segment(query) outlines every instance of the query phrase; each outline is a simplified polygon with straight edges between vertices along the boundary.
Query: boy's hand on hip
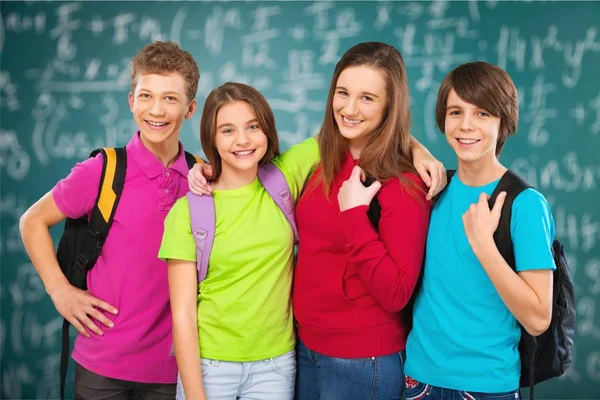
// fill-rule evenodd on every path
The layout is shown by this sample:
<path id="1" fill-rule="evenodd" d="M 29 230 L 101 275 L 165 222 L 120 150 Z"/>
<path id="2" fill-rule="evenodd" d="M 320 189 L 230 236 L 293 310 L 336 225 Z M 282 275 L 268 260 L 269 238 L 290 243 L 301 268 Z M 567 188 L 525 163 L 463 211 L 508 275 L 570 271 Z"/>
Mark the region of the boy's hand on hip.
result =
<path id="1" fill-rule="evenodd" d="M 86 328 L 98 335 L 103 335 L 103 332 L 92 319 L 92 318 L 101 323 L 107 327 L 112 328 L 115 324 L 103 314 L 99 310 L 103 310 L 117 315 L 117 309 L 108 303 L 93 296 L 87 291 L 76 288 L 67 282 L 66 284 L 62 285 L 52 292 L 50 296 L 58 312 L 76 328 L 78 332 L 87 337 L 91 337 Z"/>

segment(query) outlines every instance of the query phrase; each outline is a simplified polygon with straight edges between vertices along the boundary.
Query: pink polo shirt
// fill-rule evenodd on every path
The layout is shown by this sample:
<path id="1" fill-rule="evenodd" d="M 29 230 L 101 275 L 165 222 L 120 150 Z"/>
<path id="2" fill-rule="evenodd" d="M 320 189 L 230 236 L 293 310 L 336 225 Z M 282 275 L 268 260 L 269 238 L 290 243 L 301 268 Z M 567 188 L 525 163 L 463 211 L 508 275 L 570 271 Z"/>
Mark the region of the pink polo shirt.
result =
<path id="1" fill-rule="evenodd" d="M 127 170 L 123 193 L 115 215 L 114 221 L 98 261 L 87 277 L 87 285 L 90 293 L 116 307 L 119 311 L 117 316 L 104 312 L 114 322 L 114 328 L 102 327 L 103 337 L 91 332 L 91 339 L 78 334 L 72 355 L 74 360 L 85 368 L 101 376 L 130 381 L 152 383 L 176 383 L 177 371 L 175 357 L 171 356 L 172 328 L 166 263 L 157 258 L 163 234 L 164 220 L 174 203 L 188 191 L 187 177 L 188 169 L 181 143 L 179 157 L 171 167 L 167 168 L 142 144 L 138 131 L 127 145 Z M 94 206 L 98 191 L 103 160 L 102 155 L 77 164 L 66 178 L 58 182 L 52 190 L 53 197 L 59 209 L 68 217 L 77 218 L 90 213 Z"/>

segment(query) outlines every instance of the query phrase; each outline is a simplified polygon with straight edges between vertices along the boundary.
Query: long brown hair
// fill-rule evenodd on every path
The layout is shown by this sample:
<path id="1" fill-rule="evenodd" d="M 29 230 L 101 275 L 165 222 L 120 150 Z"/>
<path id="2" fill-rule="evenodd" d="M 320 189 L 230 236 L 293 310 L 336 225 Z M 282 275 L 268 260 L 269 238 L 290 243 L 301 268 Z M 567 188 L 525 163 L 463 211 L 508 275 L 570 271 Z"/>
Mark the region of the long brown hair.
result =
<path id="1" fill-rule="evenodd" d="M 387 106 L 381 125 L 370 134 L 365 148 L 361 152 L 359 165 L 367 175 L 381 181 L 396 177 L 403 183 L 416 187 L 414 183 L 402 176 L 402 172 L 415 172 L 410 151 L 410 115 L 408 86 L 406 72 L 402 56 L 393 46 L 379 42 L 366 42 L 355 45 L 344 54 L 336 65 L 330 85 L 325 115 L 319 134 L 321 169 L 318 183 L 322 183 L 325 194 L 329 193 L 334 178 L 339 171 L 344 158 L 348 151 L 347 141 L 341 134 L 335 120 L 332 104 L 339 76 L 346 68 L 366 66 L 379 70 L 383 73 L 386 84 Z"/>
<path id="2" fill-rule="evenodd" d="M 216 127 L 217 115 L 220 109 L 227 104 L 237 101 L 243 101 L 250 105 L 257 119 L 260 126 L 268 141 L 267 150 L 265 154 L 259 163 L 261 165 L 270 162 L 275 156 L 279 155 L 279 141 L 277 131 L 275 125 L 275 119 L 272 110 L 264 96 L 257 90 L 250 86 L 240 83 L 232 82 L 228 82 L 211 91 L 205 102 L 200 123 L 200 137 L 203 150 L 206 156 L 213 167 L 213 174 L 214 180 L 218 179 L 222 171 L 221 158 L 215 145 Z"/>

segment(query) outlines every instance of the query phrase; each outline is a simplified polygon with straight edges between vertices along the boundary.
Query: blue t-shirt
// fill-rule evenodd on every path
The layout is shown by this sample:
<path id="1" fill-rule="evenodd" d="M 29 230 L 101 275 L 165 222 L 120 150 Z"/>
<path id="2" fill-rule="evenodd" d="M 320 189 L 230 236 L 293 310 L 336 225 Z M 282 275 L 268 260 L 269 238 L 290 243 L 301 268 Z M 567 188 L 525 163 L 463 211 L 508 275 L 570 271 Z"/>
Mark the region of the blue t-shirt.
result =
<path id="1" fill-rule="evenodd" d="M 491 195 L 500 180 L 478 187 L 471 187 L 463 184 L 456 173 L 447 188 L 438 201 L 432 211 L 426 247 L 426 257 L 422 286 L 415 303 L 413 328 L 409 335 L 406 348 L 407 359 L 405 369 L 407 375 L 421 382 L 444 388 L 487 393 L 496 393 L 514 390 L 519 387 L 520 365 L 518 346 L 520 339 L 520 328 L 516 319 L 503 302 L 481 264 L 473 253 L 465 234 L 462 216 L 470 205 L 477 202 L 480 194 L 484 192 Z M 527 189 L 516 197 L 512 205 L 511 228 L 517 271 L 548 269 L 555 269 L 552 252 L 555 229 L 550 207 L 544 197 L 533 189 Z"/>

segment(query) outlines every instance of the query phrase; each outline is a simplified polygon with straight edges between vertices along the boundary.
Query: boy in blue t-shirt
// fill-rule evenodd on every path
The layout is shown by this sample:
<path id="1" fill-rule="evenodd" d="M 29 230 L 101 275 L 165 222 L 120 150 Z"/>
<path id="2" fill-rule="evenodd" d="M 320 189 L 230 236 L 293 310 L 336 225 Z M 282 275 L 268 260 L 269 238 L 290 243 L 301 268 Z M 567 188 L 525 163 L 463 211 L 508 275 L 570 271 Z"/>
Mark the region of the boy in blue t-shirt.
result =
<path id="1" fill-rule="evenodd" d="M 552 300 L 552 272 L 555 268 L 551 250 L 556 230 L 550 208 L 544 197 L 533 189 L 528 189 L 517 196 L 512 205 L 511 228 L 517 273 L 508 265 L 496 247 L 493 236 L 498 224 L 506 193 L 502 192 L 491 211 L 487 203 L 490 195 L 507 169 L 497 160 L 507 138 L 516 132 L 518 118 L 518 98 L 514 83 L 504 70 L 484 62 L 474 62 L 459 66 L 447 75 L 440 87 L 436 110 L 437 124 L 458 157 L 458 170 L 432 210 L 426 250 L 423 283 L 415 302 L 413 328 L 408 338 L 406 350 L 406 399 L 454 399 L 487 400 L 519 399 L 520 362 L 518 348 L 521 324 L 533 336 L 543 333 L 550 325 Z"/>

